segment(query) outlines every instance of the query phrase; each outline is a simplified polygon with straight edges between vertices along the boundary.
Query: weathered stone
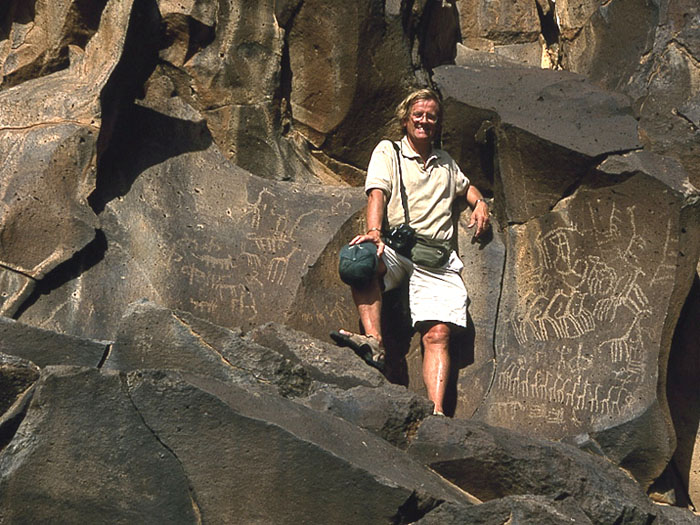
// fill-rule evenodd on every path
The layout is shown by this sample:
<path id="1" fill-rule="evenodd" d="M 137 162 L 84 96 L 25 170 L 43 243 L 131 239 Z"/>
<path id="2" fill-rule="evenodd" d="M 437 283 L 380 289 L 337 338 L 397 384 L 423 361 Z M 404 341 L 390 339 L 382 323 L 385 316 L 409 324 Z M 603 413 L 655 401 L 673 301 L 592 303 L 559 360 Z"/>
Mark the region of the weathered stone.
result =
<path id="1" fill-rule="evenodd" d="M 587 5 L 597 9 L 585 23 L 563 33 L 562 45 L 562 66 L 585 75 L 593 81 L 608 88 L 623 91 L 633 98 L 640 117 L 640 136 L 645 146 L 660 154 L 673 156 L 680 160 L 696 186 L 700 186 L 700 169 L 696 160 L 700 150 L 698 125 L 693 123 L 693 106 L 697 107 L 700 80 L 698 25 L 700 10 L 697 2 L 681 0 L 666 0 L 659 2 L 632 0 L 620 0 L 599 6 Z M 568 11 L 566 1 L 555 4 L 558 15 Z"/>
<path id="2" fill-rule="evenodd" d="M 677 445 L 673 458 L 674 471 L 680 476 L 691 502 L 696 508 L 700 508 L 700 391 L 697 380 L 700 375 L 700 336 L 698 324 L 700 317 L 700 278 L 697 274 L 676 328 L 668 365 L 667 396 L 677 438 Z"/>
<path id="3" fill-rule="evenodd" d="M 51 365 L 67 365 L 91 367 L 97 367 L 101 362 L 109 346 L 109 342 L 87 339 L 58 333 L 30 326 L 4 317 L 0 317 L 0 352 L 27 360 L 42 368 Z"/>
<path id="4" fill-rule="evenodd" d="M 593 523 L 579 507 L 568 498 L 562 501 L 558 501 L 541 496 L 526 495 L 524 496 L 510 496 L 473 506 L 462 506 L 450 503 L 443 504 L 416 522 L 416 525 L 461 525 L 465 524 L 476 525 L 489 525 L 500 523 L 511 525 L 564 525 L 573 523 L 584 525 Z"/>
<path id="5" fill-rule="evenodd" d="M 121 322 L 117 336 L 103 368 L 110 370 L 130 371 L 138 369 L 159 369 L 192 371 L 222 381 L 262 387 L 273 387 L 278 394 L 289 396 L 308 395 L 311 381 L 303 367 L 264 347 L 243 339 L 240 333 L 217 326 L 197 318 L 186 312 L 169 310 L 148 302 L 140 302 L 130 305 Z"/>
<path id="6" fill-rule="evenodd" d="M 659 8 L 657 3 L 645 0 L 618 0 L 602 5 L 598 2 L 576 0 L 572 2 L 555 3 L 555 10 L 562 24 L 562 64 L 565 69 L 579 73 L 611 89 L 620 89 L 634 73 L 646 53 L 651 50 L 657 25 L 659 21 Z"/>
<path id="7" fill-rule="evenodd" d="M 455 0 L 449 0 L 441 2 L 428 2 L 423 13 L 421 23 L 422 29 L 419 35 L 420 43 L 420 54 L 425 68 L 431 69 L 440 65 L 454 63 L 461 36 L 459 16 Z"/>
<path id="8" fill-rule="evenodd" d="M 3 247 L 0 264 L 35 279 L 44 277 L 50 270 L 69 258 L 94 238 L 97 219 L 86 200 L 95 185 L 95 154 L 100 123 L 100 96 L 121 54 L 133 0 L 110 0 L 104 7 L 99 18 L 101 29 L 85 43 L 83 49 L 73 46 L 69 67 L 0 92 L 0 156 L 3 160 L 3 178 L 0 184 L 0 237 Z M 36 30 L 36 44 L 33 30 L 25 34 L 16 26 L 18 60 L 38 73 L 53 70 L 54 58 L 72 39 L 60 42 L 64 47 L 55 48 L 60 39 L 50 15 L 72 16 L 74 9 L 93 15 L 99 12 L 99 4 L 83 7 L 78 2 L 60 2 L 51 13 L 49 2 L 36 4 L 38 21 L 35 26 L 17 11 L 11 10 Z M 16 300 L 6 300 L 2 307 L 3 313 L 14 313 L 25 296 L 22 285 L 15 284 L 10 293 Z M 91 28 L 83 37 L 90 37 Z M 4 68 L 8 71 L 8 56 Z"/>
<path id="9" fill-rule="evenodd" d="M 665 386 L 666 364 L 674 326 L 694 275 L 700 242 L 698 235 L 698 195 L 686 180 L 674 180 L 636 153 L 609 159 L 600 166 L 600 172 L 586 177 L 572 195 L 562 200 L 549 213 L 508 229 L 508 256 L 500 305 L 496 346 L 496 371 L 493 386 L 476 416 L 487 422 L 554 439 L 590 432 L 611 459 L 629 470 L 645 487 L 662 472 L 673 451 L 675 440 L 665 398 L 656 391 Z M 638 170 L 640 161 L 650 169 L 648 173 Z"/>
<path id="10" fill-rule="evenodd" d="M 130 155 L 115 159 L 111 190 L 100 197 L 106 206 L 100 217 L 108 254 L 76 279 L 54 289 L 50 296 L 42 296 L 22 314 L 21 320 L 39 325 L 48 323 L 67 332 L 112 337 L 117 323 L 129 303 L 146 298 L 168 308 L 186 311 L 224 327 L 241 326 L 244 330 L 262 323 L 283 318 L 293 303 L 301 280 L 345 222 L 361 210 L 365 200 L 361 190 L 265 181 L 231 165 L 206 138 L 198 124 L 183 119 L 177 120 L 143 108 L 140 131 L 132 133 L 135 147 Z M 169 143 L 160 142 L 157 132 L 169 125 Z M 95 299 L 109 289 L 109 301 Z M 110 254 L 111 249 L 123 252 Z"/>
<path id="11" fill-rule="evenodd" d="M 0 430 L 5 422 L 7 412 L 13 408 L 29 390 L 39 378 L 40 370 L 35 364 L 27 360 L 3 353 L 0 353 Z M 6 444 L 6 433 L 3 428 L 0 432 L 0 449 Z"/>
<path id="12" fill-rule="evenodd" d="M 572 446 L 528 437 L 473 421 L 431 417 L 423 422 L 408 450 L 409 454 L 425 463 L 441 475 L 480 499 L 486 501 L 512 495 L 536 494 L 559 500 L 573 499 L 593 523 L 604 525 L 613 523 L 646 524 L 653 522 L 656 512 L 640 487 L 624 473 L 604 459 L 579 450 Z"/>
<path id="13" fill-rule="evenodd" d="M 661 525 L 700 525 L 700 515 L 697 514 L 686 508 L 682 508 L 663 505 L 659 505 L 656 509 L 659 516 L 658 520 Z"/>
<path id="14" fill-rule="evenodd" d="M 86 44 L 96 31 L 106 0 L 101 0 L 94 2 L 80 2 L 76 0 L 60 0 L 56 1 L 38 0 L 31 4 L 18 0 L 8 0 L 8 4 L 5 8 L 5 17 L 4 24 L 8 24 L 9 29 L 0 42 L 0 63 L 3 67 L 0 82 L 4 87 L 18 84 L 25 80 L 43 76 L 67 67 L 70 52 L 68 46 L 78 46 L 84 49 Z"/>
<path id="15" fill-rule="evenodd" d="M 128 378 L 130 396 L 147 425 L 179 460 L 191 484 L 203 521 L 219 523 L 242 522 L 281 523 L 383 523 L 414 521 L 443 500 L 467 504 L 475 501 L 383 440 L 338 418 L 320 413 L 281 398 L 246 392 L 233 386 L 195 377 L 134 372 Z"/>
<path id="16" fill-rule="evenodd" d="M 344 419 L 381 437 L 399 448 L 406 448 L 422 420 L 433 413 L 433 404 L 424 397 L 411 393 L 402 386 L 390 384 L 372 388 L 360 386 L 347 390 L 326 388 L 320 389 L 304 400 L 299 400 L 305 405 L 318 411 L 327 412 Z"/>
<path id="17" fill-rule="evenodd" d="M 268 323 L 251 331 L 247 337 L 253 342 L 273 350 L 277 352 L 291 361 L 301 363 L 309 378 L 318 383 L 334 385 L 344 389 L 360 386 L 378 387 L 386 382 L 379 371 L 366 365 L 364 361 L 351 350 L 320 341 L 301 332 L 293 330 L 277 323 Z"/>
<path id="18" fill-rule="evenodd" d="M 563 38 L 569 38 L 573 37 L 589 22 L 591 18 L 601 6 L 599 1 L 594 0 L 560 0 L 554 3 L 554 8 L 558 24 Z"/>
<path id="19" fill-rule="evenodd" d="M 490 189 L 494 179 L 494 169 L 503 178 L 501 191 L 511 193 L 512 206 L 503 219 L 520 222 L 553 206 L 571 184 L 601 155 L 638 148 L 637 127 L 627 100 L 622 96 L 607 92 L 590 84 L 584 77 L 563 71 L 545 71 L 532 68 L 515 67 L 505 68 L 483 66 L 483 60 L 474 57 L 474 65 L 444 66 L 436 69 L 434 78 L 445 100 L 445 121 L 443 125 L 443 147 L 451 152 L 462 168 L 480 189 Z M 478 144 L 477 136 L 483 137 L 489 127 L 495 129 L 497 154 Z M 523 169 L 527 177 L 527 185 L 511 179 L 522 175 Z"/>
<path id="20" fill-rule="evenodd" d="M 7 316 L 11 316 L 15 314 L 17 310 L 32 293 L 37 282 L 23 273 L 0 267 L 0 315 Z"/>
<path id="21" fill-rule="evenodd" d="M 417 82 L 414 72 L 420 65 L 411 57 L 411 43 L 403 28 L 402 17 L 412 21 L 420 17 L 421 12 L 402 12 L 407 8 L 385 9 L 384 2 L 375 0 L 329 3 L 321 0 L 305 0 L 294 17 L 288 30 L 289 54 L 291 77 L 291 112 L 294 124 L 316 147 L 323 147 L 324 153 L 337 160 L 364 169 L 376 144 L 389 133 L 394 107 Z M 414 8 L 423 5 L 417 2 Z"/>
<path id="22" fill-rule="evenodd" d="M 118 374 L 68 367 L 49 367 L 43 371 L 24 419 L 9 445 L 0 452 L 0 520 L 9 523 L 28 523 L 45 522 L 78 523 L 93 522 L 132 523 L 138 521 L 179 523 L 196 523 L 197 512 L 187 479 L 177 458 L 144 423 L 128 396 Z"/>
<path id="23" fill-rule="evenodd" d="M 517 2 L 477 0 L 457 0 L 456 2 L 459 13 L 461 34 L 465 41 L 474 38 L 486 39 L 498 44 L 505 44 L 537 41 L 540 31 L 540 26 L 536 2 Z"/>

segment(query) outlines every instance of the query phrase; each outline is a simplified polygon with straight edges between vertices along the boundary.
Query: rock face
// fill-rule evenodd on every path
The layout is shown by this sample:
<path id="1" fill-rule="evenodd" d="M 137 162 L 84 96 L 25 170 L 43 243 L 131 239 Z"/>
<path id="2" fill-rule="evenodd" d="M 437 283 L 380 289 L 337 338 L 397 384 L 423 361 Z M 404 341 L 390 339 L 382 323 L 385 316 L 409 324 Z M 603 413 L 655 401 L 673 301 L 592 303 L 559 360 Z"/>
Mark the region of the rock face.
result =
<path id="1" fill-rule="evenodd" d="M 679 505 L 698 506 L 697 308 L 700 213 L 699 173 L 700 13 L 697 3 L 680 0 L 441 1 L 362 0 L 357 2 L 279 1 L 8 0 L 0 8 L 0 311 L 0 454 L 0 521 L 125 521 L 228 522 L 235 518 L 255 522 L 478 522 L 569 518 L 584 523 L 643 523 L 685 520 L 650 506 L 641 489 Z M 477 435 L 464 421 L 434 420 L 422 386 L 420 344 L 406 320 L 405 289 L 387 295 L 384 304 L 389 366 L 386 379 L 351 352 L 326 343 L 329 330 L 359 327 L 350 292 L 337 277 L 337 250 L 365 226 L 362 181 L 371 151 L 380 138 L 399 136 L 392 109 L 411 89 L 430 84 L 444 99 L 441 143 L 493 205 L 494 229 L 482 242 L 472 242 L 467 209 L 455 221 L 469 299 L 470 328 L 454 338 L 448 413 L 471 420 L 482 436 L 511 436 L 486 424 L 517 430 L 542 458 L 557 457 L 591 483 L 572 487 L 565 475 L 542 475 L 512 491 L 519 474 L 517 447 L 503 446 L 494 461 L 468 459 L 469 440 L 447 446 L 450 436 Z M 598 508 L 583 496 L 611 483 L 610 497 Z M 604 464 L 564 444 L 553 446 L 547 437 L 605 457 Z M 470 486 L 478 478 L 502 480 L 500 486 Z M 618 476 L 617 466 L 632 474 L 642 488 Z M 481 504 L 450 482 L 491 501 Z M 240 486 L 262 487 L 248 495 Z M 84 470 L 79 483 L 65 483 Z"/>
<path id="2" fill-rule="evenodd" d="M 3 294 L 0 300 L 0 314 L 12 315 L 32 291 L 37 280 L 85 246 L 94 238 L 98 219 L 86 200 L 95 187 L 95 161 L 100 123 L 100 97 L 122 54 L 132 1 L 110 1 L 101 14 L 91 6 L 81 8 L 77 2 L 61 2 L 52 13 L 46 2 L 37 6 L 37 18 L 28 24 L 26 8 L 21 2 L 11 2 L 7 9 L 6 26 L 12 21 L 9 38 L 3 41 L 3 89 L 0 93 L 0 157 L 2 161 L 0 228 Z M 70 38 L 65 41 L 59 23 L 72 15 L 93 20 L 96 13 L 103 27 L 90 38 L 84 34 L 80 46 Z M 26 81 L 20 85 L 4 88 L 9 84 L 18 84 L 23 77 Z M 36 29 L 29 32 L 27 25 Z M 58 67 L 59 58 L 64 67 Z"/>

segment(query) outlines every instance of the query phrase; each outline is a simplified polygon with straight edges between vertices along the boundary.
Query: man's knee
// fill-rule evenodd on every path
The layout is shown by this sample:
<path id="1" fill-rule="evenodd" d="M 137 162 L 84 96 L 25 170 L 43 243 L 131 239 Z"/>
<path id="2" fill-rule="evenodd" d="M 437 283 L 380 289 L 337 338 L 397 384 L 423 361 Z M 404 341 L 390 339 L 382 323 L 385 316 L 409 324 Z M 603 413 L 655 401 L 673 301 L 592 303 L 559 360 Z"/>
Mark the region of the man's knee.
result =
<path id="1" fill-rule="evenodd" d="M 444 323 L 431 323 L 422 327 L 422 331 L 419 327 L 422 334 L 422 340 L 425 345 L 448 345 L 450 338 L 450 329 L 448 325 Z"/>

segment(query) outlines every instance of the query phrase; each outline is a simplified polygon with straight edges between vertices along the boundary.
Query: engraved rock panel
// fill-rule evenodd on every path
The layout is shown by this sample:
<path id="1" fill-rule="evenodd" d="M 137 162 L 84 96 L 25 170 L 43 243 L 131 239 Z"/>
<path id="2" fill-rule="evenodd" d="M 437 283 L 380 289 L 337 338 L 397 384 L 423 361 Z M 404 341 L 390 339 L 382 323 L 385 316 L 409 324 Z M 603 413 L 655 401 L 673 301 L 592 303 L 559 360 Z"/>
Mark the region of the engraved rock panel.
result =
<path id="1" fill-rule="evenodd" d="M 604 439 L 608 454 L 631 470 L 645 484 L 660 474 L 674 449 L 675 440 L 665 400 L 656 395 L 660 378 L 663 383 L 673 327 L 693 277 L 700 239 L 686 232 L 697 229 L 697 199 L 691 187 L 678 181 L 670 186 L 659 178 L 633 169 L 635 155 L 622 158 L 623 169 L 612 161 L 601 168 L 607 173 L 588 176 L 572 196 L 562 200 L 550 213 L 508 229 L 507 259 L 496 341 L 496 369 L 493 387 L 477 415 L 484 421 L 555 439 L 590 431 L 613 435 L 615 427 L 625 426 L 626 439 Z"/>
<path id="2" fill-rule="evenodd" d="M 113 337 L 115 328 L 128 304 L 144 297 L 168 308 L 186 311 L 222 326 L 248 328 L 283 318 L 292 303 L 301 280 L 342 225 L 362 208 L 365 202 L 360 190 L 268 181 L 254 176 L 230 164 L 201 132 L 198 124 L 172 118 L 147 110 L 150 120 L 142 121 L 142 127 L 134 142 L 142 144 L 131 156 L 118 159 L 112 188 L 129 193 L 110 200 L 101 216 L 106 252 L 76 279 L 62 284 L 48 296 L 40 296 L 21 316 L 29 322 L 61 331 Z M 166 145 L 153 142 L 154 127 L 170 126 L 172 141 Z M 109 300 L 95 300 L 107 292 Z M 195 141 L 186 141 L 190 136 L 201 137 Z"/>

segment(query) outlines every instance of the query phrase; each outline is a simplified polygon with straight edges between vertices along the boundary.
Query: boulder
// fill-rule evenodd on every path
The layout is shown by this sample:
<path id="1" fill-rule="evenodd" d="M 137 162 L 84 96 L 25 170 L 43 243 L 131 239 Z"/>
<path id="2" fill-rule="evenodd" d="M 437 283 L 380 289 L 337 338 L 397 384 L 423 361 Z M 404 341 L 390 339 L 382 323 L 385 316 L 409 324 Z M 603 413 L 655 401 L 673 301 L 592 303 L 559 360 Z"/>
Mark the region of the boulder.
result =
<path id="1" fill-rule="evenodd" d="M 410 455 L 426 464 L 446 478 L 483 501 L 496 501 L 505 496 L 535 494 L 559 501 L 574 501 L 593 523 L 603 525 L 612 523 L 647 524 L 652 522 L 657 513 L 639 486 L 627 475 L 604 459 L 579 450 L 573 446 L 527 437 L 511 431 L 493 427 L 474 421 L 430 417 L 424 421 L 408 449 Z"/>
<path id="2" fill-rule="evenodd" d="M 274 323 L 269 323 L 257 328 L 244 337 L 240 330 L 231 330 L 198 318 L 187 312 L 167 309 L 145 300 L 130 305 L 121 322 L 115 341 L 103 366 L 104 369 L 127 372 L 140 369 L 195 371 L 200 375 L 254 389 L 292 398 L 306 397 L 322 386 L 332 385 L 343 390 L 358 386 L 378 387 L 386 382 L 378 371 L 369 367 L 353 352 L 311 338 L 305 334 Z"/>
<path id="3" fill-rule="evenodd" d="M 329 413 L 346 420 L 381 437 L 401 449 L 405 449 L 423 420 L 433 412 L 433 403 L 425 398 L 409 391 L 403 386 L 391 384 L 384 384 L 378 387 L 357 386 L 347 390 L 342 390 L 336 387 L 320 388 L 308 397 L 298 401 L 313 409 Z"/>
<path id="4" fill-rule="evenodd" d="M 66 68 L 68 65 L 71 45 L 84 49 L 86 44 L 97 30 L 101 15 L 107 1 L 103 0 L 95 2 L 81 2 L 77 0 L 60 0 L 52 2 L 41 0 L 29 4 L 20 0 L 8 0 L 4 13 L 5 17 L 3 25 L 7 24 L 9 30 L 0 43 L 0 62 L 2 66 L 2 75 L 0 85 L 7 87 L 18 84 L 25 80 L 41 77 Z"/>
<path id="5" fill-rule="evenodd" d="M 23 420 L 10 442 L 0 453 L 0 520 L 13 523 L 46 522 L 78 523 L 93 522 L 129 523 L 135 521 L 165 521 L 171 523 L 196 523 L 197 512 L 187 478 L 178 459 L 143 422 L 142 418 L 127 394 L 122 378 L 115 372 L 104 373 L 94 369 L 66 367 L 47 367 L 43 371 Z"/>
<path id="6" fill-rule="evenodd" d="M 303 332 L 291 329 L 283 325 L 271 322 L 257 328 L 248 333 L 246 338 L 254 343 L 268 348 L 295 363 L 299 363 L 304 369 L 313 382 L 312 389 L 324 385 L 332 385 L 345 390 L 359 386 L 372 387 L 378 387 L 385 384 L 385 380 L 381 373 L 374 368 L 367 366 L 365 362 L 350 349 L 339 347 L 331 343 L 325 343 Z"/>
<path id="7" fill-rule="evenodd" d="M 187 137 L 198 133 L 198 125 L 185 119 L 176 120 L 144 109 L 139 134 L 142 146 L 131 155 L 122 157 L 114 168 L 121 178 L 112 181 L 112 195 L 104 195 L 105 208 L 100 217 L 105 240 L 98 253 L 86 254 L 84 260 L 75 262 L 84 269 L 74 280 L 59 275 L 51 295 L 41 296 L 21 314 L 23 321 L 67 332 L 111 337 L 128 304 L 145 297 L 167 308 L 183 310 L 222 326 L 248 329 L 268 321 L 283 319 L 292 306 L 301 280 L 343 226 L 362 210 L 365 200 L 361 190 L 269 181 L 256 177 L 230 164 L 205 136 L 187 145 Z M 159 140 L 157 129 L 169 124 L 172 138 L 167 144 Z M 110 300 L 100 300 L 102 293 Z"/>
<path id="8" fill-rule="evenodd" d="M 484 65 L 478 57 L 473 57 L 469 64 L 436 68 L 434 79 L 444 99 L 443 147 L 452 154 L 464 171 L 480 189 L 490 190 L 496 173 L 500 175 L 499 192 L 512 203 L 502 220 L 521 222 L 550 208 L 585 171 L 594 165 L 596 158 L 604 155 L 638 148 L 637 125 L 626 97 L 597 88 L 582 76 L 563 71 L 541 70 L 519 66 L 495 67 Z M 495 153 L 478 142 L 488 141 L 488 129 L 493 134 L 492 142 Z"/>
<path id="9" fill-rule="evenodd" d="M 38 328 L 0 316 L 0 353 L 12 356 L 26 360 L 41 368 L 52 365 L 67 365 L 89 367 L 98 367 L 101 363 L 109 349 L 110 341 L 101 341 L 72 336 Z"/>
<path id="10" fill-rule="evenodd" d="M 425 2 L 416 2 L 412 11 L 398 2 L 387 3 L 373 0 L 329 4 L 321 0 L 305 0 L 288 24 L 289 65 L 291 72 L 290 107 L 294 125 L 315 147 L 322 148 L 325 155 L 343 163 L 364 170 L 377 143 L 391 132 L 390 123 L 396 105 L 411 89 L 419 85 L 420 64 L 418 58 L 412 56 L 413 43 L 403 24 L 415 24 L 422 14 Z M 359 184 L 362 177 L 355 176 L 352 180 Z"/>
<path id="11" fill-rule="evenodd" d="M 249 388 L 265 389 L 287 396 L 309 395 L 311 381 L 305 370 L 297 363 L 293 363 L 276 352 L 243 339 L 240 331 L 230 330 L 197 318 L 184 311 L 173 311 L 146 301 L 131 304 L 122 319 L 115 341 L 103 366 L 104 370 L 117 370 L 125 372 L 141 369 L 180 370 L 196 370 L 198 374 L 226 382 L 245 384 Z"/>
<path id="12" fill-rule="evenodd" d="M 584 525 L 593 523 L 579 507 L 576 503 L 567 498 L 560 502 L 543 496 L 524 495 L 522 496 L 510 496 L 486 502 L 482 504 L 473 506 L 462 506 L 450 503 L 443 504 L 416 522 L 416 525 L 461 525 L 467 523 L 471 525 L 488 525 L 499 523 L 514 525 L 529 525 L 535 523 L 539 525 L 564 525 L 573 523 Z"/>
<path id="13" fill-rule="evenodd" d="M 16 429 L 16 425 L 11 424 L 16 421 L 18 413 L 25 398 L 30 396 L 32 388 L 40 375 L 40 368 L 30 361 L 0 352 L 0 448 L 4 447 Z"/>
<path id="14" fill-rule="evenodd" d="M 674 327 L 694 275 L 700 240 L 695 233 L 698 227 L 698 193 L 687 181 L 677 180 L 665 168 L 665 164 L 636 153 L 609 158 L 548 213 L 508 228 L 506 269 L 499 308 L 495 379 L 484 403 L 476 414 L 482 421 L 553 439 L 589 432 L 612 460 L 630 470 L 645 487 L 662 472 L 674 449 L 675 439 L 664 393 L 667 361 Z"/>
<path id="15" fill-rule="evenodd" d="M 459 13 L 460 29 L 463 44 L 472 49 L 489 52 L 510 58 L 522 63 L 539 67 L 542 59 L 543 46 L 540 42 L 541 28 L 537 2 L 511 2 L 476 0 L 456 0 L 456 5 Z"/>
<path id="16" fill-rule="evenodd" d="M 25 74 L 42 75 L 0 92 L 0 156 L 3 160 L 3 177 L 0 183 L 0 237 L 3 246 L 0 263 L 3 267 L 2 281 L 7 287 L 0 308 L 0 315 L 15 314 L 34 286 L 34 280 L 43 278 L 51 270 L 67 260 L 94 239 L 98 221 L 86 199 L 95 186 L 95 156 L 101 123 L 101 95 L 121 55 L 131 10 L 132 0 L 109 0 L 100 14 L 97 6 L 65 1 L 49 6 L 47 2 L 38 2 L 35 7 L 37 20 L 30 24 L 26 17 L 35 14 L 15 1 L 8 9 L 15 18 L 11 30 L 15 44 L 9 53 L 0 53 L 11 84 Z M 60 33 L 60 19 L 84 16 L 92 21 L 85 28 L 85 33 L 78 40 Z M 94 31 L 96 17 L 101 25 L 91 38 Z M 62 54 L 61 68 L 55 62 Z M 36 29 L 28 31 L 30 25 Z"/>
<path id="17" fill-rule="evenodd" d="M 601 86 L 626 93 L 634 99 L 640 122 L 640 136 L 645 146 L 660 154 L 674 157 L 681 161 L 693 184 L 700 187 L 700 170 L 696 161 L 700 152 L 697 121 L 700 45 L 698 45 L 697 18 L 700 13 L 697 3 L 669 0 L 658 2 L 627 0 L 618 0 L 603 5 L 593 2 L 557 2 L 555 9 L 562 24 L 562 64 L 564 68 L 585 75 Z"/>
<path id="18" fill-rule="evenodd" d="M 181 463 L 189 480 L 203 520 L 216 523 L 244 522 L 285 523 L 380 523 L 413 521 L 441 502 L 448 501 L 467 504 L 475 500 L 409 458 L 403 453 L 381 439 L 338 418 L 317 412 L 277 397 L 248 393 L 236 387 L 193 377 L 134 372 L 128 378 L 130 396 L 146 424 Z"/>

